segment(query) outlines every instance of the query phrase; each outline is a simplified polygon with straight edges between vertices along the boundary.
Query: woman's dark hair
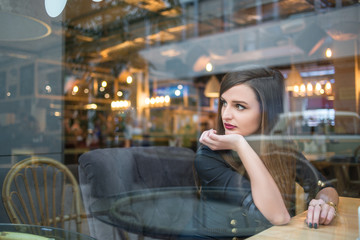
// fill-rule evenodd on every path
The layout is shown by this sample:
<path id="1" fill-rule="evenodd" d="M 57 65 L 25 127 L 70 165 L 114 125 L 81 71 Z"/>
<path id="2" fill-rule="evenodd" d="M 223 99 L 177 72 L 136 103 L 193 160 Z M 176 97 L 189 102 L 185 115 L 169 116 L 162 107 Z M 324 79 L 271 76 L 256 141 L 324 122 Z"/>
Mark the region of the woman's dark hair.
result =
<path id="1" fill-rule="evenodd" d="M 279 71 L 264 67 L 255 66 L 250 68 L 228 73 L 222 78 L 220 89 L 220 96 L 229 89 L 237 85 L 245 84 L 254 90 L 254 92 L 260 105 L 262 119 L 259 131 L 262 134 L 268 134 L 277 121 L 279 116 L 284 110 L 283 98 L 284 96 L 284 77 Z M 225 130 L 223 125 L 221 113 L 222 105 L 221 101 L 219 101 L 217 128 L 218 134 L 224 134 Z"/>
<path id="2" fill-rule="evenodd" d="M 217 126 L 217 133 L 221 135 L 225 134 L 225 130 L 223 125 L 221 112 L 222 106 L 220 98 L 224 92 L 237 85 L 245 84 L 251 88 L 254 92 L 260 105 L 261 117 L 261 122 L 257 133 L 263 135 L 269 135 L 271 130 L 279 119 L 280 114 L 284 112 L 284 99 L 285 93 L 284 78 L 280 71 L 271 69 L 266 67 L 255 66 L 244 67 L 233 72 L 227 73 L 222 79 L 220 87 Z M 268 136 L 268 141 L 260 141 L 260 150 L 258 154 L 261 159 L 276 183 L 284 199 L 285 203 L 289 210 L 290 206 L 291 197 L 293 193 L 295 185 L 295 159 L 292 155 L 293 149 L 287 145 L 280 146 L 272 140 L 271 136 Z M 245 170 L 240 161 L 236 161 L 231 152 L 222 150 L 221 154 L 226 161 L 235 169 L 243 175 Z"/>

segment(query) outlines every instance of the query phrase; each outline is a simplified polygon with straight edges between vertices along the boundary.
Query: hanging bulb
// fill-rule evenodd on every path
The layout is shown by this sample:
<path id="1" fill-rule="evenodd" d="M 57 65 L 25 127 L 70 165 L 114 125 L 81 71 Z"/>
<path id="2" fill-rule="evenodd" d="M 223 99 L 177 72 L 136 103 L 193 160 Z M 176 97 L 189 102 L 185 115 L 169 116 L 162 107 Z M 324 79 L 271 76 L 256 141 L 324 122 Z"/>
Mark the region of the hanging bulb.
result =
<path id="1" fill-rule="evenodd" d="M 293 91 L 293 95 L 294 97 L 298 97 L 299 95 L 299 90 L 300 90 L 298 85 L 295 85 Z"/>
<path id="2" fill-rule="evenodd" d="M 305 96 L 306 94 L 306 89 L 305 84 L 301 84 L 300 86 L 300 90 L 299 95 L 301 96 Z"/>
<path id="3" fill-rule="evenodd" d="M 325 92 L 327 95 L 331 95 L 332 93 L 332 87 L 330 82 L 328 80 L 325 85 Z"/>
<path id="4" fill-rule="evenodd" d="M 313 94 L 313 85 L 309 82 L 308 81 L 306 88 L 307 94 L 308 96 L 312 96 Z"/>
<path id="5" fill-rule="evenodd" d="M 126 78 L 126 82 L 129 84 L 131 84 L 133 80 L 132 76 L 130 75 Z"/>
<path id="6" fill-rule="evenodd" d="M 331 58 L 332 56 L 332 52 L 331 48 L 327 48 L 325 52 L 325 56 L 328 58 Z"/>
<path id="7" fill-rule="evenodd" d="M 209 62 L 207 63 L 205 68 L 207 72 L 211 72 L 213 70 L 213 66 L 211 62 Z"/>
<path id="8" fill-rule="evenodd" d="M 315 86 L 315 94 L 317 95 L 321 95 L 322 86 L 321 85 L 318 81 Z"/>

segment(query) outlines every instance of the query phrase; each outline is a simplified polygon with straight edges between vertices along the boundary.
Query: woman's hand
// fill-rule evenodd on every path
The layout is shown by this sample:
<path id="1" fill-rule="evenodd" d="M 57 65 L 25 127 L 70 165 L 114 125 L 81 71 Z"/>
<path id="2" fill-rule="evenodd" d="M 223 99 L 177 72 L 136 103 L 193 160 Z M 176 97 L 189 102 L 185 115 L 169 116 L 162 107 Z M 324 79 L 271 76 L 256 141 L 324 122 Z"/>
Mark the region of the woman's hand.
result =
<path id="1" fill-rule="evenodd" d="M 211 130 L 204 131 L 201 136 L 199 140 L 200 142 L 201 143 L 209 147 L 210 149 L 215 150 L 235 150 L 238 145 L 240 141 L 244 139 L 241 135 L 237 134 L 221 135 L 216 134 L 216 130 L 210 129 Z"/>
<path id="2" fill-rule="evenodd" d="M 314 227 L 315 229 L 318 228 L 319 224 L 329 225 L 336 215 L 336 211 L 335 207 L 328 204 L 322 199 L 314 199 L 310 201 L 308 208 L 307 216 L 306 221 L 307 225 L 311 228 Z"/>

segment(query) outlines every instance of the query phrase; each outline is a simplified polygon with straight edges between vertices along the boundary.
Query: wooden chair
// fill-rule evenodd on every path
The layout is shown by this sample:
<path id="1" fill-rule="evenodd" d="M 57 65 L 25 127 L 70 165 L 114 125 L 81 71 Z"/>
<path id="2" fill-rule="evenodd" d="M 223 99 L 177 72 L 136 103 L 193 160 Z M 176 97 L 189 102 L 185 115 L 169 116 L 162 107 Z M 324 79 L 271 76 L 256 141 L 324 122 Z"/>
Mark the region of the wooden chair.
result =
<path id="1" fill-rule="evenodd" d="M 42 157 L 32 157 L 23 160 L 14 165 L 7 174 L 3 184 L 2 197 L 5 208 L 12 223 L 21 224 L 28 224 L 57 227 L 69 230 L 80 232 L 82 223 L 81 212 L 82 203 L 78 184 L 76 179 L 66 166 L 59 162 L 53 159 Z"/>

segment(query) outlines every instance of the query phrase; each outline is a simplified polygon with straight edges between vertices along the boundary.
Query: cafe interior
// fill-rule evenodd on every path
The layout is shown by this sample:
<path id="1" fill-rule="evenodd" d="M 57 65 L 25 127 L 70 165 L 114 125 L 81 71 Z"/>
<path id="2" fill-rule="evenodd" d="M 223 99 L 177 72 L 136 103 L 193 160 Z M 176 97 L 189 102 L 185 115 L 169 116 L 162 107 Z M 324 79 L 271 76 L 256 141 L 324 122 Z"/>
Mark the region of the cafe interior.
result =
<path id="1" fill-rule="evenodd" d="M 360 118 L 360 1 L 355 0 L 54 0 L 1 0 L 0 5 L 0 186 L 2 193 L 0 208 L 0 230 L 20 234 L 33 234 L 61 239 L 160 239 L 171 239 L 180 232 L 191 240 L 195 229 L 181 231 L 188 225 L 174 221 L 175 216 L 193 213 L 183 209 L 186 203 L 195 208 L 193 187 L 195 187 L 193 164 L 196 152 L 200 146 L 199 139 L 203 131 L 216 128 L 220 83 L 225 74 L 241 67 L 260 65 L 279 70 L 285 78 L 285 110 L 270 133 L 278 141 L 292 141 L 314 169 L 323 175 L 339 194 L 341 203 L 346 201 L 354 214 L 348 219 L 339 213 L 336 225 L 348 234 L 343 239 L 360 237 L 355 214 L 360 204 Z M 305 198 L 304 202 L 296 202 L 296 218 L 306 210 L 306 194 L 297 188 L 295 192 Z M 297 228 L 287 239 L 304 239 Z M 259 240 L 277 236 L 275 232 L 266 232 Z M 172 205 L 161 212 L 153 210 L 166 206 L 171 199 Z M 253 144 L 264 139 L 254 137 L 247 140 Z M 158 188 L 167 189 L 168 195 L 159 194 Z M 132 199 L 112 199 L 122 194 Z M 156 205 L 146 208 L 146 198 Z M 142 213 L 151 219 L 138 219 Z M 253 238 L 264 230 L 259 228 Z M 315 235 L 324 239 L 330 235 Z"/>

